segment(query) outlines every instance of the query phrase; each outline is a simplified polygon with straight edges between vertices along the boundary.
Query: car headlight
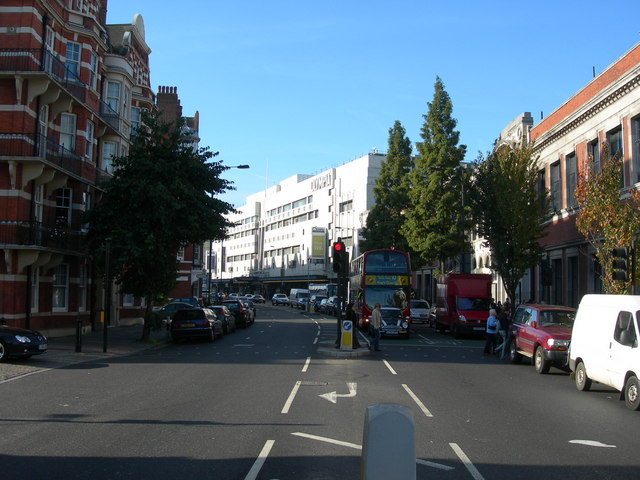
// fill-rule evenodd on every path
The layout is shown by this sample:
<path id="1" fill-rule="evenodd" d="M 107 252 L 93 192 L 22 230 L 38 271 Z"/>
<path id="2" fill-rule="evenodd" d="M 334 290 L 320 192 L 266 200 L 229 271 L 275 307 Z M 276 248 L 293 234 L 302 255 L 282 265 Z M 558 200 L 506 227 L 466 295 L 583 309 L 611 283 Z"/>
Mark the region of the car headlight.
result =
<path id="1" fill-rule="evenodd" d="M 15 335 L 15 338 L 18 342 L 23 343 L 30 343 L 31 341 L 28 337 L 20 335 Z"/>
<path id="2" fill-rule="evenodd" d="M 464 315 L 459 315 L 459 321 L 462 322 L 466 322 L 466 319 Z"/>
<path id="3" fill-rule="evenodd" d="M 407 329 L 409 324 L 406 322 L 402 322 L 402 327 L 406 329 L 406 327 Z"/>
<path id="4" fill-rule="evenodd" d="M 571 342 L 567 340 L 553 339 L 553 338 L 548 340 L 548 346 L 554 348 L 568 348 L 570 343 Z"/>

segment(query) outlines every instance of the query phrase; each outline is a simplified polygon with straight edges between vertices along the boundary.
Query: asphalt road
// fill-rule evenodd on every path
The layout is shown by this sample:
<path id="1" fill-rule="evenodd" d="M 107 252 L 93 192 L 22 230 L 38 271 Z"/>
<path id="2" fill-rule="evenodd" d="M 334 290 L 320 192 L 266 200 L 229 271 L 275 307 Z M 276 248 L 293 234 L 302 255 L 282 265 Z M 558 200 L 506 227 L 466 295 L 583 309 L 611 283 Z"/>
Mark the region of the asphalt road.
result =
<path id="1" fill-rule="evenodd" d="M 416 326 L 410 340 L 382 340 L 382 350 L 360 358 L 339 359 L 319 354 L 318 345 L 335 340 L 336 320 L 283 307 L 259 306 L 257 323 L 211 344 L 202 341 L 174 344 L 133 355 L 74 364 L 0 384 L 0 475 L 9 478 L 34 479 L 187 479 L 317 479 L 358 478 L 366 407 L 384 402 L 405 405 L 413 411 L 416 436 L 418 479 L 626 479 L 638 477 L 640 463 L 637 453 L 639 414 L 627 410 L 614 390 L 595 386 L 592 392 L 578 392 L 567 373 L 552 369 L 550 375 L 538 375 L 530 365 L 513 365 L 493 357 L 482 357 L 482 339 L 455 340 L 423 326 Z"/>

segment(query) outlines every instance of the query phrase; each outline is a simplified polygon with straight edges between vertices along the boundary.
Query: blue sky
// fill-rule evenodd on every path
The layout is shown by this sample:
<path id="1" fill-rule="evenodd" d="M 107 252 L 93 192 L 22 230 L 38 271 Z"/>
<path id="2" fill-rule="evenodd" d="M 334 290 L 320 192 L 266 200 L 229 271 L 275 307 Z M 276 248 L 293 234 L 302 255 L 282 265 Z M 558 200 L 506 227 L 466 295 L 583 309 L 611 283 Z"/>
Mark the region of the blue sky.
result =
<path id="1" fill-rule="evenodd" d="M 462 145 L 467 145 L 467 162 L 476 159 L 478 151 L 487 152 L 500 131 L 521 112 L 530 111 L 536 123 L 554 110 L 591 80 L 593 67 L 598 74 L 640 40 L 639 4 L 637 0 L 619 0 L 612 4 L 588 0 L 540 1 L 533 3 L 507 1 L 357 0 L 325 1 L 185 0 L 173 3 L 177 8 L 156 0 L 109 0 L 107 23 L 130 23 L 135 13 L 143 15 L 147 42 L 151 50 L 151 86 L 156 93 L 159 85 L 176 86 L 185 117 L 199 111 L 201 145 L 211 147 L 227 165 L 250 164 L 250 170 L 230 170 L 224 176 L 234 182 L 236 189 L 223 198 L 239 207 L 247 196 L 297 173 L 314 174 L 352 160 L 375 149 L 386 152 L 389 128 L 399 119 L 413 144 L 421 140 L 420 131 L 437 75 L 441 78 L 451 98 Z"/>

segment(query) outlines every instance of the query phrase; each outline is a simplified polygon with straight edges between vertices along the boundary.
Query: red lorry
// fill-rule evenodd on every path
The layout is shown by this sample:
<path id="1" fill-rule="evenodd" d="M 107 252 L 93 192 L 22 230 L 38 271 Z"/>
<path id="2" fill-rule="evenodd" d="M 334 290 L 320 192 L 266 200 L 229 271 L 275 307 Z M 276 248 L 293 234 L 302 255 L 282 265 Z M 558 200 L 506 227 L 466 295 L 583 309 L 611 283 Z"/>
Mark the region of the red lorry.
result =
<path id="1" fill-rule="evenodd" d="M 463 334 L 484 334 L 491 301 L 492 276 L 488 274 L 460 274 L 451 273 L 438 275 L 436 289 L 436 313 L 435 324 L 436 330 L 442 332 L 449 329 L 456 339 Z"/>

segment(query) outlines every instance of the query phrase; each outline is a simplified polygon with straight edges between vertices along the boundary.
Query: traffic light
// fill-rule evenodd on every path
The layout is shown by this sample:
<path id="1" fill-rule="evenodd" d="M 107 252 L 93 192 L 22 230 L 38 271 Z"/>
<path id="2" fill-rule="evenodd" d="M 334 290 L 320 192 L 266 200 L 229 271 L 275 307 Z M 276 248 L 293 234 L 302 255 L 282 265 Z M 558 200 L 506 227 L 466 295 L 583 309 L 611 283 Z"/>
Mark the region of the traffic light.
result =
<path id="1" fill-rule="evenodd" d="M 333 271 L 341 275 L 346 275 L 348 271 L 348 253 L 344 243 L 339 238 L 337 242 L 333 242 L 332 249 L 332 257 Z"/>
<path id="2" fill-rule="evenodd" d="M 612 258 L 613 280 L 627 282 L 629 278 L 629 268 L 628 247 L 620 247 L 618 248 L 614 248 L 611 253 Z"/>

